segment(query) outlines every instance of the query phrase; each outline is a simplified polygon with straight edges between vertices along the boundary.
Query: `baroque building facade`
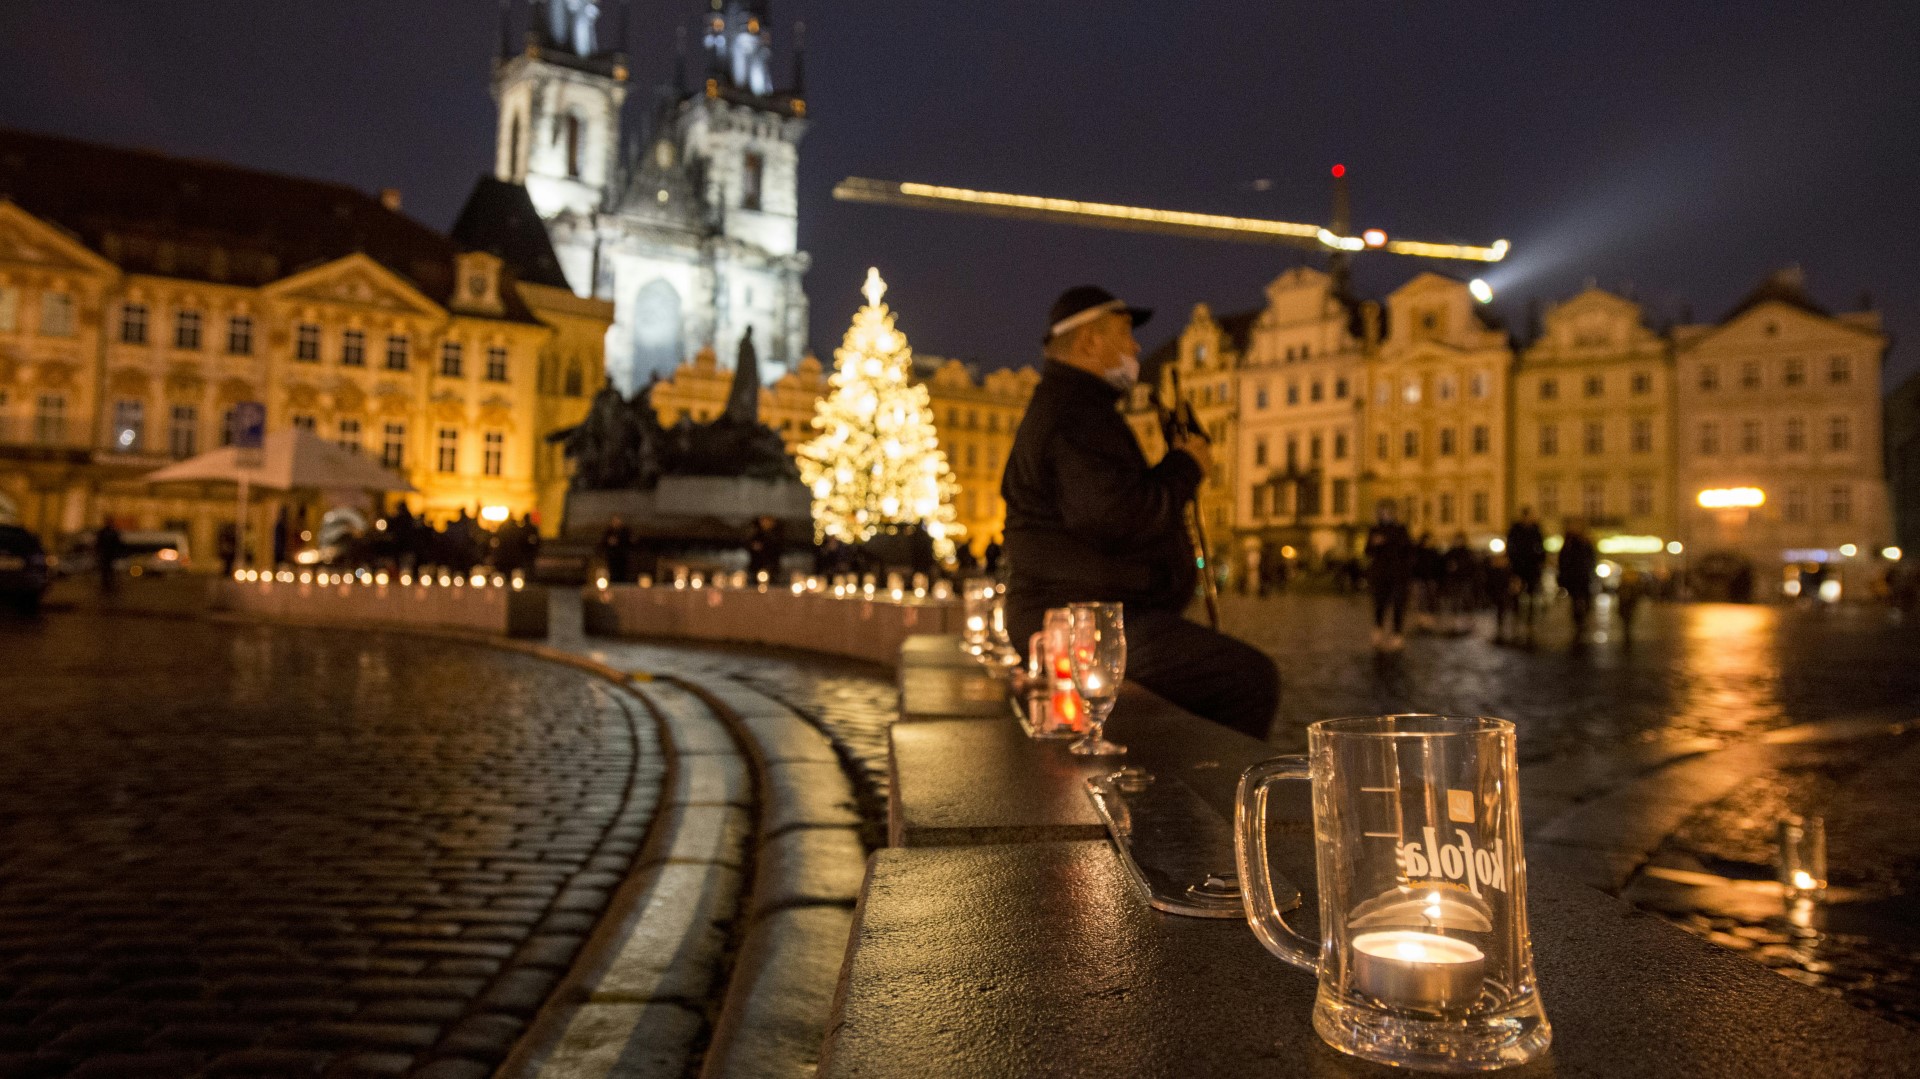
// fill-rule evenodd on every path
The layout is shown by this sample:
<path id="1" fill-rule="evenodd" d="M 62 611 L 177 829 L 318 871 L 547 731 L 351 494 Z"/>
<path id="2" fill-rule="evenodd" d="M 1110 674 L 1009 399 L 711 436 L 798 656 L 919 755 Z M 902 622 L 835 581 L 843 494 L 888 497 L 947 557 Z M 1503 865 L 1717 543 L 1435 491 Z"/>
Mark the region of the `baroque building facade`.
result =
<path id="1" fill-rule="evenodd" d="M 589 21 L 554 14 L 593 7 L 568 0 L 537 0 L 523 49 L 510 51 L 505 24 L 492 84 L 498 115 L 494 177 L 525 186 L 549 234 L 566 279 L 577 293 L 613 302 L 616 316 L 604 346 L 609 374 L 625 393 L 672 374 L 705 347 L 731 357 L 744 337 L 752 333 L 766 386 L 800 362 L 807 349 L 808 305 L 801 282 L 810 260 L 798 247 L 798 147 L 808 125 L 800 60 L 787 87 L 774 87 L 772 39 L 766 0 L 715 2 L 702 27 L 697 66 L 681 55 L 673 81 L 654 94 L 643 130 L 628 131 L 625 121 L 630 71 L 617 42 L 603 46 Z"/>
<path id="2" fill-rule="evenodd" d="M 514 262 L 480 244 L 464 246 L 399 214 L 396 195 L 378 199 L 338 185 L 19 132 L 0 132 L 0 495 L 25 524 L 53 542 L 112 517 L 121 527 L 186 531 L 195 550 L 211 553 L 237 513 L 231 486 L 149 486 L 143 477 L 158 466 L 227 444 L 237 405 L 264 405 L 268 431 L 298 427 L 380 461 L 413 482 L 412 507 L 432 520 L 491 509 L 493 516 L 539 512 L 565 489 L 565 465 L 539 452 L 548 425 L 569 422 L 600 383 L 607 305 L 578 299 L 516 244 L 501 245 Z M 259 506 L 252 534 L 266 536 L 270 509 Z"/>

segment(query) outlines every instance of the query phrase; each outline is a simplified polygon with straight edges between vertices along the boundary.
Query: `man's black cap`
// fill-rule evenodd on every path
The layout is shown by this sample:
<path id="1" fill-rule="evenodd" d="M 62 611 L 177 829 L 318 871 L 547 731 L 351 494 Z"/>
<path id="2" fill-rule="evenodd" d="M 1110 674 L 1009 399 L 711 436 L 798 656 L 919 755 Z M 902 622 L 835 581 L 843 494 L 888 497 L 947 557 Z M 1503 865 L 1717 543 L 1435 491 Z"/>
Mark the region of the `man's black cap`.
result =
<path id="1" fill-rule="evenodd" d="M 1052 340 L 1056 335 L 1091 321 L 1100 314 L 1124 311 L 1130 316 L 1133 326 L 1137 327 L 1147 322 L 1153 314 L 1151 309 L 1130 306 L 1119 300 L 1106 290 L 1096 286 L 1086 285 L 1068 289 L 1054 303 L 1050 311 L 1049 329 L 1042 341 L 1043 345 Z"/>

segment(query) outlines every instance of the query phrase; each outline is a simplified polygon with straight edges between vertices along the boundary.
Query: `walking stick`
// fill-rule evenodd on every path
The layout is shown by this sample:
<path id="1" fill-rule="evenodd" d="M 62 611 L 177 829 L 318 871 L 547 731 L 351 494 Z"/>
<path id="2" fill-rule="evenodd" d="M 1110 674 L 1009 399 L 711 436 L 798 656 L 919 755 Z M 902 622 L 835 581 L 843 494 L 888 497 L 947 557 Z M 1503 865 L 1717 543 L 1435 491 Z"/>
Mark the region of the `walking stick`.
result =
<path id="1" fill-rule="evenodd" d="M 1170 408 L 1161 401 L 1157 385 L 1149 393 L 1157 414 L 1164 437 L 1170 448 L 1181 437 L 1196 437 L 1210 444 L 1210 439 L 1198 422 L 1191 405 L 1182 392 L 1178 370 L 1169 370 L 1175 404 Z M 1187 522 L 1191 541 L 1194 545 L 1202 586 L 1202 593 L 1210 627 L 1218 632 L 1220 624 L 1218 606 L 1218 584 L 1212 572 L 1210 549 L 1196 490 L 1195 496 L 1187 502 Z"/>

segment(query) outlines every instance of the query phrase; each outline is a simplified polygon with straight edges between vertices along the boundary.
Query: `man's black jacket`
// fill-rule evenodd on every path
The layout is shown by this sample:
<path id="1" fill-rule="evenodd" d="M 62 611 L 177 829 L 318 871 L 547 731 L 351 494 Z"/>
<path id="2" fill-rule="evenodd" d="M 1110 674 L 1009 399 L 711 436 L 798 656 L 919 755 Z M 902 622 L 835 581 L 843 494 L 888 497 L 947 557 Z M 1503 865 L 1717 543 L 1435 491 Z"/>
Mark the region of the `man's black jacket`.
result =
<path id="1" fill-rule="evenodd" d="M 1009 606 L 1030 612 L 1078 601 L 1120 602 L 1138 610 L 1183 610 L 1192 598 L 1198 574 L 1183 515 L 1204 476 L 1197 462 L 1185 452 L 1172 451 L 1151 468 L 1115 406 L 1122 393 L 1098 376 L 1049 360 L 1016 434 L 1001 485 L 1007 508 L 1005 535 Z"/>

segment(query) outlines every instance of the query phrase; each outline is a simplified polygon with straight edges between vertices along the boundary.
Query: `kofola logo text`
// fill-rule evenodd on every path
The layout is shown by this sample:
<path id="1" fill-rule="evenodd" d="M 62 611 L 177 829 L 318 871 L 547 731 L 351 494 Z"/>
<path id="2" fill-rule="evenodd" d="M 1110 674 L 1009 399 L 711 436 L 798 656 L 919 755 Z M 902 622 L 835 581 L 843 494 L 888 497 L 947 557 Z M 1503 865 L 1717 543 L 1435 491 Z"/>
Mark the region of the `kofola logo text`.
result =
<path id="1" fill-rule="evenodd" d="M 1491 848 L 1476 848 L 1466 829 L 1455 829 L 1458 844 L 1440 845 L 1435 827 L 1427 827 L 1422 830 L 1424 841 L 1399 844 L 1396 856 L 1403 873 L 1409 880 L 1438 879 L 1464 882 L 1473 895 L 1480 896 L 1482 884 L 1504 893 L 1508 888 L 1503 840 L 1497 838 Z"/>

